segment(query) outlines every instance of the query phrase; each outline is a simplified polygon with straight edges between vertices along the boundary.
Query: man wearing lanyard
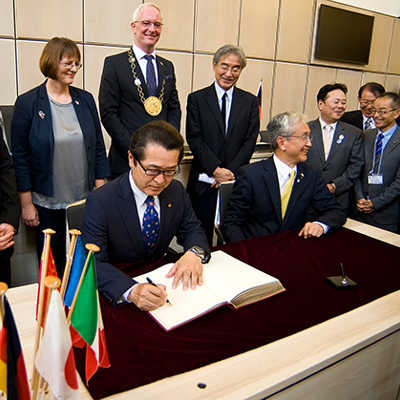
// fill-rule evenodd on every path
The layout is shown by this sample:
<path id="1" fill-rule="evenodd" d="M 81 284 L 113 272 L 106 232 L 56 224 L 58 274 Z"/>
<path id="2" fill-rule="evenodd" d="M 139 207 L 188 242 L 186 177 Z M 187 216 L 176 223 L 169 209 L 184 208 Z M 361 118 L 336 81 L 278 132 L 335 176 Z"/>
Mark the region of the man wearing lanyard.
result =
<path id="1" fill-rule="evenodd" d="M 235 86 L 243 69 L 246 65 L 246 58 L 242 49 L 232 45 L 225 45 L 217 50 L 213 59 L 213 67 L 215 75 L 215 81 L 212 85 L 192 93 L 188 97 L 187 106 L 186 137 L 191 150 L 194 156 L 187 189 L 192 201 L 194 210 L 206 232 L 210 245 L 212 241 L 218 189 L 219 185 L 224 182 L 234 180 L 237 172 L 240 167 L 248 163 L 254 150 L 257 136 L 259 132 L 259 115 L 257 99 L 254 95 L 240 89 Z"/>
<path id="2" fill-rule="evenodd" d="M 148 122 L 159 119 L 169 122 L 179 131 L 181 114 L 173 64 L 155 53 L 155 47 L 160 37 L 162 28 L 162 20 L 159 7 L 151 3 L 145 3 L 138 6 L 134 12 L 130 25 L 133 35 L 133 46 L 126 52 L 106 57 L 102 74 L 99 93 L 99 104 L 101 119 L 104 126 L 112 140 L 109 156 L 111 177 L 114 178 L 129 170 L 127 158 L 131 134 L 137 129 Z"/>
<path id="3" fill-rule="evenodd" d="M 400 116 L 400 97 L 396 93 L 386 92 L 375 100 L 374 104 L 375 110 L 374 118 L 376 129 L 370 130 L 365 133 L 364 149 L 365 159 L 365 164 L 362 176 L 355 186 L 357 214 L 356 218 L 366 223 L 397 233 L 400 215 L 399 209 L 400 189 L 400 130 L 395 120 Z"/>

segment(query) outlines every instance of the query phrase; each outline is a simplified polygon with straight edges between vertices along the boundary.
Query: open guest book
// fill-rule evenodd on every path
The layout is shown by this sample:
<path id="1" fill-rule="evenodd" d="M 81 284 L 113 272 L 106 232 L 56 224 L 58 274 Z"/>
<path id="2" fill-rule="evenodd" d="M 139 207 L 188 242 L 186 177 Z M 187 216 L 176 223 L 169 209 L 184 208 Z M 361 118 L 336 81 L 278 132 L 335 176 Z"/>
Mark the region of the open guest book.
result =
<path id="1" fill-rule="evenodd" d="M 279 280 L 219 250 L 212 253 L 211 261 L 203 266 L 203 278 L 204 282 L 202 286 L 197 286 L 195 290 L 189 289 L 183 291 L 181 282 L 176 289 L 172 289 L 172 278 L 164 277 L 174 264 L 167 264 L 152 271 L 134 278 L 138 283 L 147 283 L 147 276 L 156 284 L 165 284 L 168 297 L 171 304 L 167 304 L 149 313 L 164 330 L 170 331 L 224 305 L 229 305 L 234 308 L 238 308 L 264 299 L 286 290 Z"/>

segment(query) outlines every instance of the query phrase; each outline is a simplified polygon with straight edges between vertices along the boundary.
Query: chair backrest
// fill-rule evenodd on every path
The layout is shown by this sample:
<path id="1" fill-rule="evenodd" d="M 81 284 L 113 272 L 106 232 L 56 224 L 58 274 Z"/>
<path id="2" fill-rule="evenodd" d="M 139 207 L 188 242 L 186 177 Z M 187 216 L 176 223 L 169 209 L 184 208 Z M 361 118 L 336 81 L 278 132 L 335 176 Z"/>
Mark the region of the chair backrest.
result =
<path id="1" fill-rule="evenodd" d="M 80 230 L 82 225 L 85 208 L 86 201 L 85 199 L 73 203 L 67 206 L 66 211 L 66 215 L 69 229 L 76 229 Z"/>
<path id="2" fill-rule="evenodd" d="M 3 135 L 7 146 L 10 151 L 11 143 L 11 131 L 12 119 L 14 110 L 14 106 L 12 105 L 1 105 L 0 108 L 0 124 L 3 129 Z"/>

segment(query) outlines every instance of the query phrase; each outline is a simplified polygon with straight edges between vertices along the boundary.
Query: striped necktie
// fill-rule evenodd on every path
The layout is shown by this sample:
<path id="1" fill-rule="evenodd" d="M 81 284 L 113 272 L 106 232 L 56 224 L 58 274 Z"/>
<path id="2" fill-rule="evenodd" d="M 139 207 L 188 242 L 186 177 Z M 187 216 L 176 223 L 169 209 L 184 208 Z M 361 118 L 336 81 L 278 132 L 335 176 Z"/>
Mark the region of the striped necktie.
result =
<path id="1" fill-rule="evenodd" d="M 382 133 L 379 133 L 376 140 L 375 151 L 374 159 L 374 163 L 373 174 L 377 174 L 379 171 L 379 166 L 382 154 L 382 143 L 384 136 Z"/>
<path id="2" fill-rule="evenodd" d="M 370 117 L 365 121 L 364 126 L 364 131 L 365 131 L 372 128 L 372 118 Z"/>
<path id="3" fill-rule="evenodd" d="M 296 173 L 296 169 L 293 169 L 290 173 L 289 178 L 285 184 L 281 194 L 281 203 L 282 219 L 283 221 L 286 212 L 291 193 Z"/>

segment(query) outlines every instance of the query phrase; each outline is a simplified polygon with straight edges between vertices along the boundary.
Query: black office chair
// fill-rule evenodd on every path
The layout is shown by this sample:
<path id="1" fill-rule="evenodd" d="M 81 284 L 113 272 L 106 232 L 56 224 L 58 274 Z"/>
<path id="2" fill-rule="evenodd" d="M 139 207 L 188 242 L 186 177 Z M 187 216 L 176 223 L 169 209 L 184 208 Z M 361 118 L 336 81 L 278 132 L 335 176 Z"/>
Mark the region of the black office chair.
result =
<path id="1" fill-rule="evenodd" d="M 219 210 L 219 223 L 215 222 L 215 231 L 217 239 L 217 243 L 218 245 L 227 243 L 225 242 L 220 226 L 221 222 L 222 222 L 224 213 L 228 205 L 231 195 L 233 187 L 235 181 L 229 181 L 221 184 L 220 183 L 219 192 L 220 195 L 217 201 L 220 204 L 217 204 L 217 209 L 216 214 Z M 217 218 L 214 219 L 217 221 Z"/>
<path id="2" fill-rule="evenodd" d="M 80 230 L 82 225 L 84 212 L 85 211 L 86 199 L 85 199 L 78 201 L 71 204 L 67 206 L 66 211 L 66 215 L 68 226 L 67 230 L 68 229 L 76 229 Z"/>

